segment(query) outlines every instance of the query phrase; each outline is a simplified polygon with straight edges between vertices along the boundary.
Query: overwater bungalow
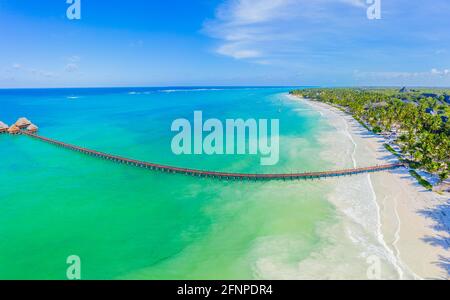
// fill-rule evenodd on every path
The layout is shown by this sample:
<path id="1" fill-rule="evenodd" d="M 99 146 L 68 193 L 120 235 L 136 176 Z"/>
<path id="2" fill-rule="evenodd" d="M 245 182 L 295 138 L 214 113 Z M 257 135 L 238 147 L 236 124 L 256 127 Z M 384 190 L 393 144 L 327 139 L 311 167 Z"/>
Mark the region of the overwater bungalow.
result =
<path id="1" fill-rule="evenodd" d="M 32 133 L 36 133 L 38 131 L 38 127 L 35 125 L 34 124 L 30 124 L 26 129 L 28 132 Z"/>
<path id="2" fill-rule="evenodd" d="M 28 127 L 28 126 L 32 124 L 27 118 L 21 117 L 23 118 L 19 118 L 15 124 L 20 129 L 24 129 Z"/>
<path id="3" fill-rule="evenodd" d="M 9 128 L 10 127 L 6 124 L 0 121 L 0 133 L 7 133 Z"/>
<path id="4" fill-rule="evenodd" d="M 14 126 L 13 124 L 10 128 L 9 126 L 8 133 L 11 134 L 20 134 L 20 132 L 21 132 L 19 127 L 18 126 L 14 124 Z"/>

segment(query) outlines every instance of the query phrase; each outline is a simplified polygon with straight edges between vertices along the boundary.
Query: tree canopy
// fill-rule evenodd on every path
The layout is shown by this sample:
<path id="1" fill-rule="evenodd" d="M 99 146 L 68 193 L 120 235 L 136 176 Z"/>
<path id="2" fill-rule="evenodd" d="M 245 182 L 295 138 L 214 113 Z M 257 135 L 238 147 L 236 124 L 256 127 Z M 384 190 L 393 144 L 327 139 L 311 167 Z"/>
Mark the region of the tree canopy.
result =
<path id="1" fill-rule="evenodd" d="M 336 88 L 315 88 L 313 89 L 293 90 L 291 94 L 314 100 L 323 102 L 338 106 L 346 111 L 370 130 L 376 133 L 384 133 L 391 134 L 396 138 L 395 142 L 399 145 L 405 158 L 410 162 L 412 166 L 422 168 L 431 173 L 439 175 L 442 180 L 446 179 L 449 175 L 450 165 L 450 124 L 448 120 L 450 116 L 450 106 L 447 101 L 450 91 L 439 89 L 415 90 L 404 89 Z"/>

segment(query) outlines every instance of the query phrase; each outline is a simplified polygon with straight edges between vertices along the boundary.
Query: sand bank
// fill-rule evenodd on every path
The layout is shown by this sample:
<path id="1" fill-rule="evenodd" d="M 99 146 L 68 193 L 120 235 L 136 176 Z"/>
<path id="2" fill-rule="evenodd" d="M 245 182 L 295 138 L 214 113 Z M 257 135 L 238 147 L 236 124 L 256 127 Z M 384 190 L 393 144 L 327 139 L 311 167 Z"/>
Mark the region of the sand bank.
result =
<path id="1" fill-rule="evenodd" d="M 356 243 L 374 243 L 379 245 L 372 250 L 376 257 L 381 257 L 391 268 L 381 268 L 381 279 L 448 279 L 450 253 L 449 248 L 449 226 L 448 218 L 439 206 L 445 204 L 448 198 L 426 190 L 418 184 L 414 178 L 410 176 L 406 168 L 398 170 L 339 179 L 336 189 L 328 198 L 346 218 L 349 237 Z M 332 158 L 336 168 L 368 166 L 395 162 L 397 158 L 384 148 L 383 138 L 368 131 L 349 115 L 333 107 L 323 103 L 290 96 L 291 99 L 305 103 L 322 115 L 336 130 L 321 138 L 331 146 L 321 155 L 326 159 Z M 374 241 L 364 240 L 364 234 L 357 235 L 351 232 L 356 230 L 361 233 L 371 232 Z M 366 258 L 369 264 L 372 258 L 368 253 Z"/>

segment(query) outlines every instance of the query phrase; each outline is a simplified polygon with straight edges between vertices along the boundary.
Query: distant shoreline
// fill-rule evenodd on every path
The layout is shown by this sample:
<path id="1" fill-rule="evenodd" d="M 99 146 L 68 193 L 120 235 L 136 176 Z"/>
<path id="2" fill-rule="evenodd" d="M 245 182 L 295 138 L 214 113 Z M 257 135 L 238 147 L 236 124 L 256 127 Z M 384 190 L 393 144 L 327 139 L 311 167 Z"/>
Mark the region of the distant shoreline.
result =
<path id="1" fill-rule="evenodd" d="M 334 88 L 368 88 L 372 89 L 395 88 L 401 88 L 401 85 L 391 85 L 381 86 L 377 85 L 365 86 L 332 86 L 310 85 L 222 85 L 217 85 L 150 85 L 120 86 L 116 85 L 112 86 L 72 86 L 74 87 L 67 86 L 55 87 L 57 86 L 49 87 L 0 87 L 0 91 L 5 90 L 53 90 L 76 89 L 84 90 L 87 89 L 143 89 L 166 88 L 227 88 L 231 89 L 248 88 L 319 88 L 319 87 L 323 88 L 327 87 Z M 411 89 L 450 89 L 450 86 L 410 86 Z"/>

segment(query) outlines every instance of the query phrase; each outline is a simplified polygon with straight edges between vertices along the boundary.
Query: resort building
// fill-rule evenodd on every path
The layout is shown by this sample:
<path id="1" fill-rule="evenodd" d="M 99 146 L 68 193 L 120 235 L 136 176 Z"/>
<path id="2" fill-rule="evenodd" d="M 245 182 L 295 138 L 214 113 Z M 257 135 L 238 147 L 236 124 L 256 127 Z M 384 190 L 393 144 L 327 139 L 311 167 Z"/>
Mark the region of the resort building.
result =
<path id="1" fill-rule="evenodd" d="M 444 95 L 444 101 L 449 104 L 450 104 L 450 95 Z"/>
<path id="2" fill-rule="evenodd" d="M 34 124 L 30 124 L 26 129 L 28 132 L 32 133 L 36 133 L 38 131 L 38 127 L 35 125 Z"/>
<path id="3" fill-rule="evenodd" d="M 8 133 L 11 134 L 20 134 L 20 132 L 21 132 L 19 127 L 17 125 L 13 125 L 8 129 Z"/>
<path id="4" fill-rule="evenodd" d="M 27 118 L 21 117 L 23 118 L 19 118 L 15 124 L 20 129 L 24 129 L 28 127 L 28 126 L 32 124 L 31 123 Z"/>
<path id="5" fill-rule="evenodd" d="M 4 123 L 0 121 L 0 133 L 6 133 L 8 130 L 9 126 Z"/>
<path id="6" fill-rule="evenodd" d="M 426 113 L 434 116 L 435 114 L 436 116 L 436 113 L 433 108 L 427 108 L 426 111 Z"/>
<path id="7" fill-rule="evenodd" d="M 406 87 L 404 87 L 400 89 L 399 92 L 402 93 L 408 93 L 411 91 Z"/>

